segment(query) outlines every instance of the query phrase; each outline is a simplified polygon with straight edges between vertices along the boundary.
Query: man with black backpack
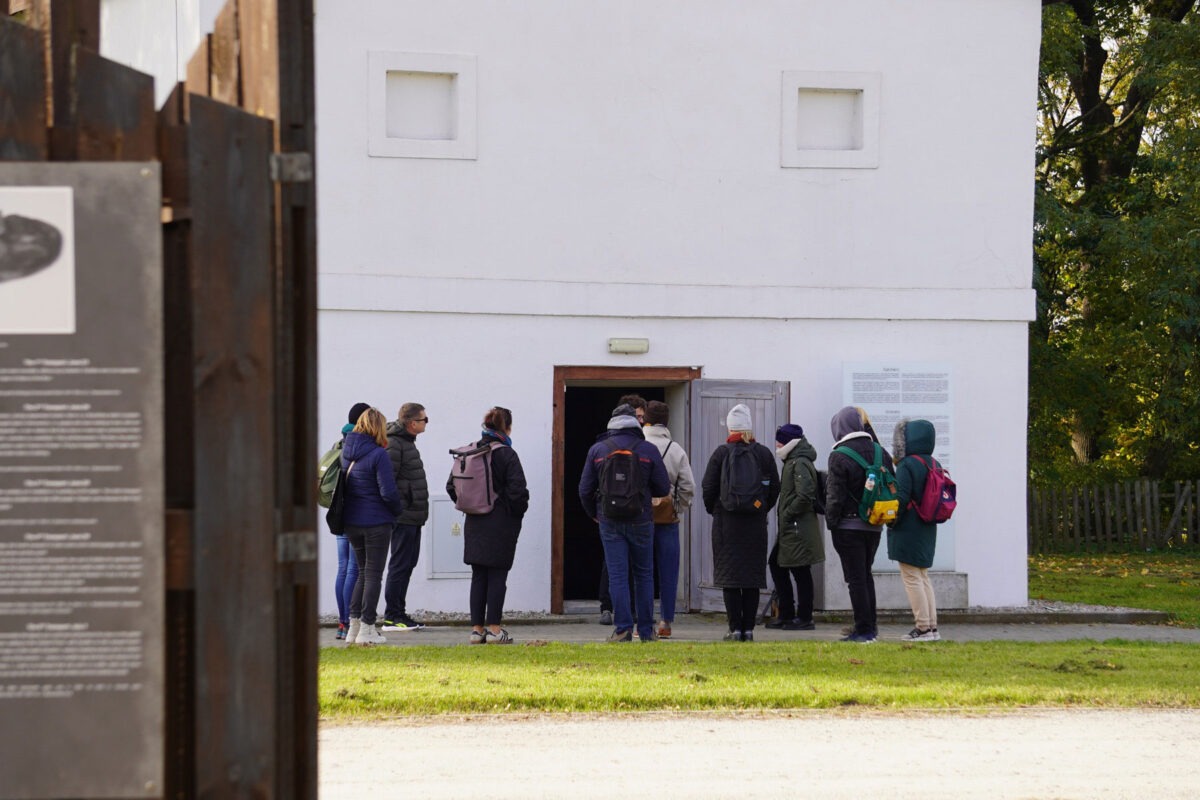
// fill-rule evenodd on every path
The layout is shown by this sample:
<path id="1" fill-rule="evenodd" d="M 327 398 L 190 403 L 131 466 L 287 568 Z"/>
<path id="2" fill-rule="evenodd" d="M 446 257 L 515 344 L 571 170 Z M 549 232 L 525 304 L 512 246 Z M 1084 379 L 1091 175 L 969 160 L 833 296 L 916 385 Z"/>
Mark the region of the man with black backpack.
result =
<path id="1" fill-rule="evenodd" d="M 657 448 L 646 440 L 633 406 L 622 404 L 613 411 L 608 427 L 589 451 L 579 485 L 579 496 L 585 510 L 598 523 L 609 576 L 615 626 L 608 642 L 632 642 L 633 618 L 630 602 L 629 572 L 632 565 L 636 592 L 638 635 L 644 643 L 656 639 L 653 614 L 653 535 L 652 498 L 670 494 L 671 486 L 666 469 Z"/>

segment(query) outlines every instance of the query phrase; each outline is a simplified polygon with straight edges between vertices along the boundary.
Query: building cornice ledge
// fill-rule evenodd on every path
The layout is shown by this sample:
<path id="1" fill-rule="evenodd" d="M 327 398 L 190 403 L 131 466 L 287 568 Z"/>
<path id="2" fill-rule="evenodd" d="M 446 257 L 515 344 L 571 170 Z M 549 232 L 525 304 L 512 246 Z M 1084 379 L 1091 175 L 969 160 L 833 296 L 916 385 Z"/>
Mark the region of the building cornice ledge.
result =
<path id="1" fill-rule="evenodd" d="M 942 320 L 1028 322 L 1035 318 L 1035 292 L 1029 288 L 921 288 L 750 286 L 706 286 L 652 283 L 613 283 L 465 278 L 438 278 L 394 275 L 322 273 L 319 277 L 319 310 L 455 314 L 477 314 L 526 316 L 708 319 L 731 318 L 789 319 Z"/>

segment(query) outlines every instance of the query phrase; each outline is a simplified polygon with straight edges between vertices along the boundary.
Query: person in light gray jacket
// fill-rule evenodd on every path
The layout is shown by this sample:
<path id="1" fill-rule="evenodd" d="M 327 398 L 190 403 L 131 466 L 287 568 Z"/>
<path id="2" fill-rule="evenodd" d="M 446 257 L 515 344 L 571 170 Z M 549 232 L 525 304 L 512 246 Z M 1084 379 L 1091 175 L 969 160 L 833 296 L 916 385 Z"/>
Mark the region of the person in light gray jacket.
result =
<path id="1" fill-rule="evenodd" d="M 658 449 L 665 465 L 672 489 L 670 495 L 652 499 L 654 526 L 654 559 L 659 583 L 661 618 L 657 631 L 659 638 L 670 638 L 678 585 L 680 550 L 679 527 L 680 515 L 692 505 L 695 489 L 694 477 L 688 457 L 682 446 L 672 440 L 669 428 L 669 406 L 661 401 L 650 401 L 645 411 L 643 432 L 646 439 Z"/>

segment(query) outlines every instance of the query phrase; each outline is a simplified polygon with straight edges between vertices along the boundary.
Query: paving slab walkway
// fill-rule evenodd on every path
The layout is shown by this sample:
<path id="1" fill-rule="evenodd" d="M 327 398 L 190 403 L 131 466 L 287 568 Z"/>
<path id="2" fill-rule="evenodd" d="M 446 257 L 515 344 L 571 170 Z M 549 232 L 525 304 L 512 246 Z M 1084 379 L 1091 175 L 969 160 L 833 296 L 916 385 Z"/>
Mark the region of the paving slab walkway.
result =
<path id="1" fill-rule="evenodd" d="M 1101 611 L 1091 615 L 1092 622 L 1057 622 L 1061 619 L 1077 620 L 1090 618 L 1074 611 L 1071 615 L 1040 614 L 1010 614 L 1011 622 L 995 621 L 977 622 L 975 617 L 945 617 L 939 621 L 939 632 L 946 641 L 1010 640 L 1015 641 L 1057 641 L 1075 639 L 1103 640 L 1116 638 L 1165 642 L 1200 642 L 1200 629 L 1160 624 L 1134 624 L 1106 621 L 1114 618 L 1129 619 L 1127 611 L 1118 617 Z M 516 642 L 543 641 L 582 643 L 604 641 L 612 627 L 598 625 L 599 616 L 594 614 L 516 620 L 504 623 Z M 470 629 L 467 625 L 440 623 L 416 631 L 387 634 L 387 646 L 432 645 L 467 645 Z M 715 614 L 685 614 L 675 620 L 672 639 L 656 643 L 665 647 L 676 641 L 719 641 L 727 631 L 724 616 Z M 783 631 L 757 627 L 755 632 L 756 641 L 828 641 L 840 638 L 844 622 L 819 622 L 815 631 Z M 880 623 L 880 636 L 883 641 L 898 640 L 912 628 L 911 619 Z M 334 627 L 324 626 L 320 633 L 321 646 L 345 646 L 336 640 Z M 986 620 L 1004 620 L 1003 615 L 989 615 Z"/>
<path id="2" fill-rule="evenodd" d="M 1194 711 L 1128 710 L 1110 711 L 1040 710 L 981 714 L 804 712 L 781 714 L 643 714 L 639 715 L 490 717 L 349 726 L 322 726 L 319 737 L 320 800 L 479 798 L 655 798 L 821 798 L 825 800 L 975 798 L 994 800 L 1040 798 L 1193 800 L 1200 785 L 1200 765 L 1189 744 L 1200 740 L 1200 713 Z"/>

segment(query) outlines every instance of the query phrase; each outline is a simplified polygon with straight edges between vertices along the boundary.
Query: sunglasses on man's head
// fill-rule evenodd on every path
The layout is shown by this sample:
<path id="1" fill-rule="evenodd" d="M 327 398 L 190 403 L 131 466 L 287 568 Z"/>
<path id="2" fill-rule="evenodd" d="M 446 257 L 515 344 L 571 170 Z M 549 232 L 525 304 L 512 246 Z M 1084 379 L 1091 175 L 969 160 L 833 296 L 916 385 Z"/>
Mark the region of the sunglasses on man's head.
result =
<path id="1" fill-rule="evenodd" d="M 428 423 L 430 421 L 427 415 L 426 417 L 414 419 L 413 421 L 416 422 Z"/>

